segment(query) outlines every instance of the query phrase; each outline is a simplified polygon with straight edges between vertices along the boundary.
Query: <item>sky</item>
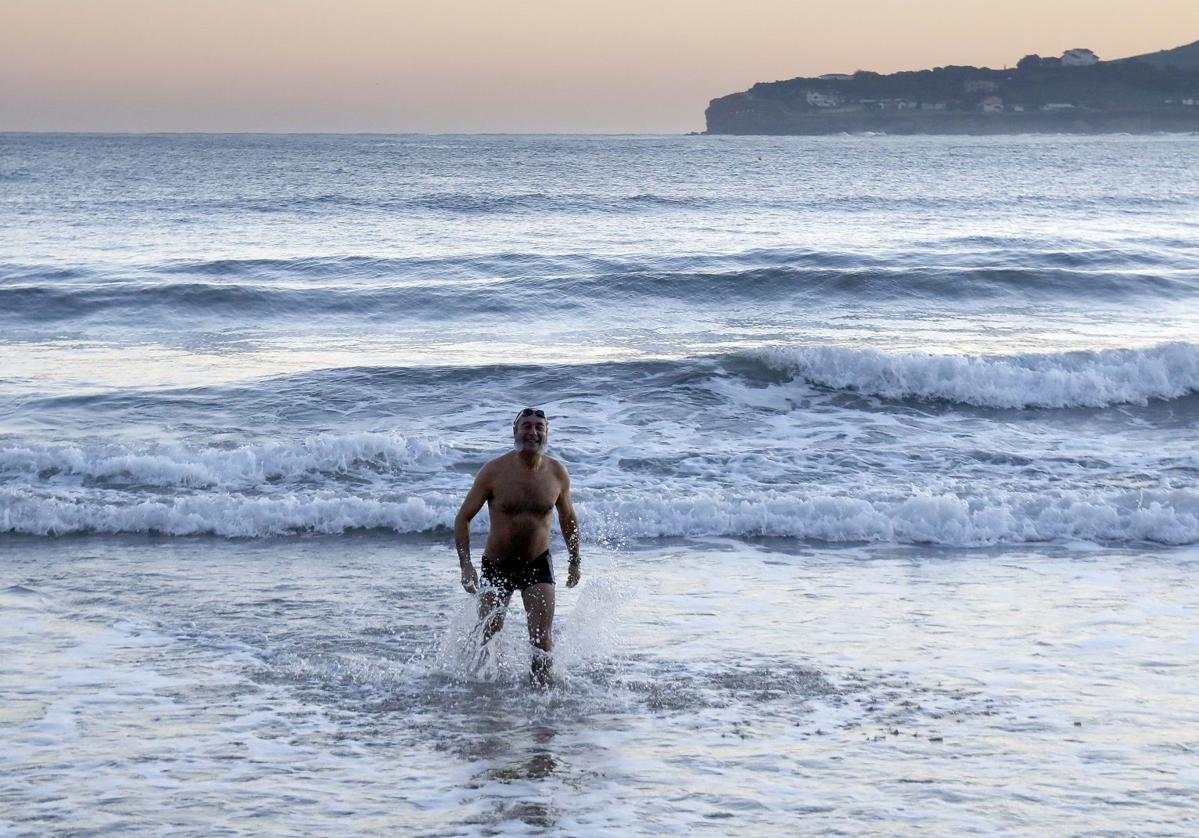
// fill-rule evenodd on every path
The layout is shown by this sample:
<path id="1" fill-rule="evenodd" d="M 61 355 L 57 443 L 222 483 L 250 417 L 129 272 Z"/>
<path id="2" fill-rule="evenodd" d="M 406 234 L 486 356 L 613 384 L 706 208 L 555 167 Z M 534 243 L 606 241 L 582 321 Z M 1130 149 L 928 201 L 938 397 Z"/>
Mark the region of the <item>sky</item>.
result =
<path id="1" fill-rule="evenodd" d="M 541 132 L 588 133 L 675 133 L 702 130 L 707 101 L 763 81 L 862 69 L 886 72 L 955 64 L 1010 67 L 1024 54 L 1058 55 L 1067 48 L 1088 47 L 1107 60 L 1199 41 L 1199 0 L 726 0 L 192 0 L 0 0 L 0 131 Z"/>

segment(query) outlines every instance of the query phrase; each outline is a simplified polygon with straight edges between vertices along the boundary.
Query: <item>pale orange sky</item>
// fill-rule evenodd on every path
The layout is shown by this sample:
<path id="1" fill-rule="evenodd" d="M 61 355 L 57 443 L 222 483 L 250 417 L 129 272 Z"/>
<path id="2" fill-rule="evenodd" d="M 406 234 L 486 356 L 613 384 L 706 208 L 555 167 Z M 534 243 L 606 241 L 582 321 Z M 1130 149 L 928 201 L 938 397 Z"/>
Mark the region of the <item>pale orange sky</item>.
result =
<path id="1" fill-rule="evenodd" d="M 887 72 L 949 64 L 1012 65 L 1025 53 L 1056 55 L 1068 48 L 1087 47 L 1108 59 L 1182 45 L 1199 39 L 1199 0 L 790 0 L 439 0 L 0 0 L 0 130 L 139 131 L 678 132 L 702 129 L 707 100 L 762 81 L 860 69 Z"/>

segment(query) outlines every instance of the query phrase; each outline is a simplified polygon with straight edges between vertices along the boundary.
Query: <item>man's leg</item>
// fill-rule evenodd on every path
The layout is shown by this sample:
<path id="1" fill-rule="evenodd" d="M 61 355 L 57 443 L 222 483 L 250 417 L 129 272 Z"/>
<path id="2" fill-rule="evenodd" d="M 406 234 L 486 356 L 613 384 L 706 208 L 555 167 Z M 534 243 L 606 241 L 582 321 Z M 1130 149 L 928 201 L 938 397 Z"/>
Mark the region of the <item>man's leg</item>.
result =
<path id="1" fill-rule="evenodd" d="M 482 627 L 482 645 L 486 645 L 496 633 L 502 629 L 504 622 L 505 614 L 511 595 L 494 588 L 484 588 L 479 595 L 478 604 L 478 612 L 479 622 Z"/>
<path id="2" fill-rule="evenodd" d="M 536 686 L 548 686 L 552 668 L 551 652 L 553 647 L 552 634 L 552 625 L 555 607 L 555 586 L 550 583 L 538 583 L 522 589 L 522 598 L 527 616 L 530 642 L 536 649 L 532 665 L 532 680 Z"/>

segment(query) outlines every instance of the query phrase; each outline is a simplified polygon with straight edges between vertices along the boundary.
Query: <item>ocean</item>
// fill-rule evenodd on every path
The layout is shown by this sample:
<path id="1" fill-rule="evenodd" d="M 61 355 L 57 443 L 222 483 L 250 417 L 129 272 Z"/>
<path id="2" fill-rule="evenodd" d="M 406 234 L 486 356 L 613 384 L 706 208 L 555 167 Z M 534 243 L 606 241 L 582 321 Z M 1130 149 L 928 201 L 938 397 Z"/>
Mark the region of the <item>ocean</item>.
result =
<path id="1" fill-rule="evenodd" d="M 1199 139 L 1195 136 L 781 137 L 1 134 L 0 159 L 0 834 L 648 834 L 674 830 L 735 834 L 1187 834 L 1199 810 L 1199 629 Z M 490 668 L 473 669 L 473 599 L 461 590 L 449 526 L 477 468 L 511 447 L 511 417 L 528 404 L 550 416 L 549 452 L 569 468 L 583 536 L 583 584 L 559 591 L 555 689 L 532 691 L 521 618 L 511 620 Z M 476 556 L 488 519 L 476 518 Z"/>

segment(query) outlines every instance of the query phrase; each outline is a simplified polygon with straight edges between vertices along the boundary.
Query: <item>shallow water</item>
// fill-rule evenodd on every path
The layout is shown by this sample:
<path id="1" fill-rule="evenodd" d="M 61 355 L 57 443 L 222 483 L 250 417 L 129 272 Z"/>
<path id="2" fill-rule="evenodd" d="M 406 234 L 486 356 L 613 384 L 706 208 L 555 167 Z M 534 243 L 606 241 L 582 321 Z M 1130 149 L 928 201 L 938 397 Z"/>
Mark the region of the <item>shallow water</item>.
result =
<path id="1" fill-rule="evenodd" d="M 884 832 L 1125 832 L 1179 835 L 1195 823 L 1199 713 L 1189 675 L 1199 663 L 1197 560 L 1194 550 L 940 550 L 886 547 L 841 548 L 725 542 L 663 544 L 590 556 L 584 585 L 559 592 L 558 686 L 544 695 L 528 687 L 519 605 L 502 635 L 502 663 L 482 678 L 465 674 L 458 633 L 469 627 L 472 598 L 453 590 L 454 562 L 446 544 L 369 536 L 258 541 L 98 538 L 18 542 L 0 567 L 4 606 L 0 625 L 4 820 L 17 835 L 91 830 L 229 832 L 486 834 L 552 827 L 565 834 L 675 830 Z"/>

